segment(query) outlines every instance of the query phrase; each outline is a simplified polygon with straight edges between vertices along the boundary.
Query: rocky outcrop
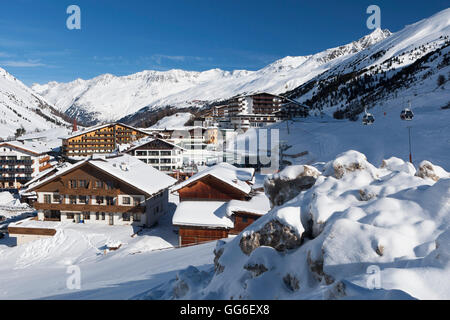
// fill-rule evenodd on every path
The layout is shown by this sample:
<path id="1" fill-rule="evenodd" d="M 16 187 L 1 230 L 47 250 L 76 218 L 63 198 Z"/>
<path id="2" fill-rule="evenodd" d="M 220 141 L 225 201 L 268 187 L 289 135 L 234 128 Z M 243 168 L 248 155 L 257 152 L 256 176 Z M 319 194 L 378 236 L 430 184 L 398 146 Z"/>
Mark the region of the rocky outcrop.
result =
<path id="1" fill-rule="evenodd" d="M 297 248 L 301 245 L 302 241 L 301 237 L 291 228 L 283 224 L 276 220 L 272 220 L 267 223 L 258 231 L 242 236 L 240 242 L 240 248 L 244 254 L 249 255 L 258 247 L 265 246 L 271 247 L 280 252 Z"/>
<path id="2" fill-rule="evenodd" d="M 346 174 L 351 173 L 358 171 L 366 171 L 370 173 L 374 179 L 378 178 L 377 169 L 371 164 L 367 160 L 366 156 L 359 152 L 352 150 L 346 152 L 341 154 L 334 160 L 329 162 L 325 165 L 324 172 L 324 176 L 332 176 L 338 179 L 342 179 Z"/>
<path id="3" fill-rule="evenodd" d="M 295 292 L 299 290 L 300 288 L 300 281 L 294 276 L 289 273 L 283 277 L 283 281 L 286 286 L 290 291 Z"/>
<path id="4" fill-rule="evenodd" d="M 292 199 L 303 191 L 311 188 L 315 183 L 320 174 L 320 173 L 316 168 L 305 165 L 295 166 L 289 167 L 281 172 L 272 176 L 273 177 L 265 179 L 264 188 L 266 194 L 270 200 L 272 207 L 281 205 Z"/>
<path id="5" fill-rule="evenodd" d="M 450 178 L 450 174 L 440 167 L 432 164 L 431 162 L 427 161 L 422 161 L 419 166 L 419 169 L 415 176 L 417 176 L 424 179 L 428 178 L 433 180 L 437 182 L 439 179 L 444 178 Z"/>

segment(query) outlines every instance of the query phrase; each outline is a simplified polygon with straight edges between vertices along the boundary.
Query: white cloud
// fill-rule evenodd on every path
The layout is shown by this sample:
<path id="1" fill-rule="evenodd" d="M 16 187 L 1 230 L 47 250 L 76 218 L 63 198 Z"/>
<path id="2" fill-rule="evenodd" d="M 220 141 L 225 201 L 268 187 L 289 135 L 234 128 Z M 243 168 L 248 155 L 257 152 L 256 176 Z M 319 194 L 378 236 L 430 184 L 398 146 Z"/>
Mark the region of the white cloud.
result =
<path id="1" fill-rule="evenodd" d="M 45 64 L 41 63 L 37 60 L 29 60 L 25 61 L 15 60 L 10 60 L 6 61 L 0 61 L 0 65 L 7 67 L 34 67 L 45 66 Z"/>

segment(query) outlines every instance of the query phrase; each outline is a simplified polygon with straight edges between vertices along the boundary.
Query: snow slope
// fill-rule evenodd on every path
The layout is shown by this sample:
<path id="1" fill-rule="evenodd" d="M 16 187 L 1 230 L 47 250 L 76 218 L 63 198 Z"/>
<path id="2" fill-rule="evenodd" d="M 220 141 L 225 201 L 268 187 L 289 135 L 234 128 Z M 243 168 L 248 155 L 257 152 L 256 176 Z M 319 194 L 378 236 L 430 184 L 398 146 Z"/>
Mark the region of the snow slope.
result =
<path id="1" fill-rule="evenodd" d="M 173 277 L 176 273 L 192 264 L 199 268 L 210 269 L 214 243 L 174 250 L 173 246 L 178 244 L 178 237 L 173 231 L 171 220 L 178 198 L 170 195 L 170 212 L 161 218 L 157 227 L 146 229 L 137 236 L 131 236 L 138 231 L 130 226 L 119 226 L 95 225 L 52 222 L 46 222 L 45 226 L 57 229 L 57 234 L 53 237 L 39 240 L 15 247 L 7 247 L 12 243 L 11 238 L 0 239 L 0 300 L 13 299 L 127 299 Z M 69 275 L 66 269 L 72 265 L 79 266 L 81 273 L 81 290 L 69 290 L 66 285 Z M 113 244 L 122 244 L 117 251 L 108 251 L 107 246 Z M 43 223 L 38 221 L 26 222 L 29 223 Z M 195 261 L 191 260 L 195 254 Z"/>
<path id="2" fill-rule="evenodd" d="M 405 107 L 410 99 L 413 103 L 413 107 L 421 106 L 423 101 L 430 105 L 444 106 L 450 102 L 449 78 L 450 68 L 450 7 L 430 17 L 408 26 L 398 32 L 366 49 L 346 58 L 345 60 L 287 94 L 291 98 L 295 99 L 327 114 L 331 115 L 334 111 L 339 110 L 344 113 L 358 114 L 364 111 L 364 107 L 389 110 L 389 101 L 395 99 Z M 443 84 L 438 82 L 438 77 L 443 77 Z"/>
<path id="3" fill-rule="evenodd" d="M 129 76 L 117 77 L 110 74 L 105 74 L 89 80 L 78 79 L 69 83 L 62 83 L 52 82 L 42 85 L 36 84 L 31 87 L 54 104 L 63 112 L 72 116 L 76 115 L 79 119 L 107 121 L 116 120 L 149 106 L 154 107 L 170 105 L 183 107 L 193 105 L 203 105 L 205 101 L 212 101 L 230 98 L 238 94 L 262 91 L 280 93 L 295 88 L 306 81 L 327 70 L 347 57 L 367 48 L 390 35 L 389 31 L 378 30 L 352 43 L 308 56 L 292 57 L 286 57 L 271 64 L 257 71 L 238 70 L 231 72 L 215 69 L 202 72 L 194 72 L 179 70 L 172 70 L 164 72 L 154 71 L 143 71 Z"/>
<path id="4" fill-rule="evenodd" d="M 177 277 L 135 297 L 141 299 L 408 299 L 450 299 L 450 176 L 448 172 L 439 181 L 415 176 L 415 170 L 404 169 L 410 167 L 399 159 L 389 159 L 383 168 L 378 168 L 369 163 L 364 155 L 355 151 L 347 151 L 326 164 L 325 169 L 312 188 L 301 193 L 295 198 L 269 212 L 228 243 L 218 242 L 215 259 L 215 269 L 208 272 L 191 267 L 179 272 Z"/>
<path id="5" fill-rule="evenodd" d="M 13 136 L 17 129 L 23 127 L 27 132 L 31 132 L 37 129 L 42 130 L 64 126 L 69 124 L 64 121 L 61 117 L 56 114 L 56 109 L 43 98 L 26 86 L 20 81 L 0 67 L 0 137 L 4 139 L 8 137 Z"/>
<path id="6" fill-rule="evenodd" d="M 190 119 L 192 115 L 191 113 L 186 112 L 184 113 L 177 113 L 173 115 L 164 117 L 151 127 L 149 128 L 154 129 L 163 129 L 178 128 L 182 128 Z"/>

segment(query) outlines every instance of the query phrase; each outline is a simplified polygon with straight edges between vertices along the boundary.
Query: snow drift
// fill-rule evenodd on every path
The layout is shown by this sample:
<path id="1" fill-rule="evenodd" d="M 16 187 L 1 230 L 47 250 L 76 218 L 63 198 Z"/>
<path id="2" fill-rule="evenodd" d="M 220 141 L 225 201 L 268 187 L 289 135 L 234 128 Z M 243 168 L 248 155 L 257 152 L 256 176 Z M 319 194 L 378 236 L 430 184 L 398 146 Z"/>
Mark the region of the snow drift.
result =
<path id="1" fill-rule="evenodd" d="M 364 155 L 355 151 L 347 151 L 326 164 L 323 171 L 311 188 L 300 192 L 295 198 L 273 209 L 229 242 L 218 241 L 215 251 L 214 267 L 208 272 L 198 270 L 193 267 L 178 273 L 177 278 L 135 297 L 143 299 L 331 299 L 450 299 L 450 293 L 450 214 L 450 180 L 446 171 L 439 173 L 444 176 L 437 180 L 416 176 L 414 168 L 399 159 L 388 159 L 378 168 L 369 163 Z M 192 274 L 199 280 L 192 282 Z M 297 174 L 290 176 L 295 179 Z"/>

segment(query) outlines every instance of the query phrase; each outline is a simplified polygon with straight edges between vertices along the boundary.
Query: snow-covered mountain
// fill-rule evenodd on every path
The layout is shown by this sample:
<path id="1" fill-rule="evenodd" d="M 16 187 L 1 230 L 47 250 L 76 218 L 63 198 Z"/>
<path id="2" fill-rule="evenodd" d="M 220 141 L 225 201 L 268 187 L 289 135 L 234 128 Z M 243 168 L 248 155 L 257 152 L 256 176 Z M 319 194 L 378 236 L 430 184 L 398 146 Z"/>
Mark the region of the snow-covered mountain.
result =
<path id="1" fill-rule="evenodd" d="M 275 62 L 257 71 L 236 70 L 232 72 L 215 69 L 202 72 L 197 72 L 178 70 L 172 70 L 164 72 L 156 71 L 144 71 L 129 76 L 117 77 L 110 74 L 106 74 L 89 80 L 78 79 L 69 83 L 63 83 L 51 82 L 43 85 L 35 84 L 32 88 L 58 107 L 60 111 L 86 122 L 94 120 L 104 121 L 115 120 L 136 112 L 145 107 L 154 107 L 171 106 L 186 107 L 229 98 L 238 94 L 265 91 L 273 93 L 282 93 L 295 88 L 339 63 L 347 57 L 355 54 L 390 36 L 390 31 L 377 29 L 370 34 L 349 44 L 327 50 L 310 56 L 286 57 Z"/>
<path id="2" fill-rule="evenodd" d="M 0 68 L 0 137 L 4 139 L 15 135 L 17 129 L 25 128 L 25 132 L 32 132 L 37 129 L 44 130 L 70 125 L 60 117 L 63 116 L 50 104 L 46 100 L 40 96 L 2 68 Z"/>
<path id="3" fill-rule="evenodd" d="M 383 108 L 393 100 L 403 98 L 402 104 L 406 105 L 409 99 L 413 102 L 413 107 L 420 106 L 424 103 L 428 105 L 443 106 L 450 102 L 450 93 L 447 83 L 450 77 L 450 9 L 446 9 L 429 18 L 407 26 L 402 30 L 379 42 L 351 56 L 347 56 L 343 61 L 295 89 L 287 93 L 289 97 L 330 114 L 336 111 L 335 118 L 349 118 L 362 112 L 365 106 L 369 109 L 374 107 Z"/>

